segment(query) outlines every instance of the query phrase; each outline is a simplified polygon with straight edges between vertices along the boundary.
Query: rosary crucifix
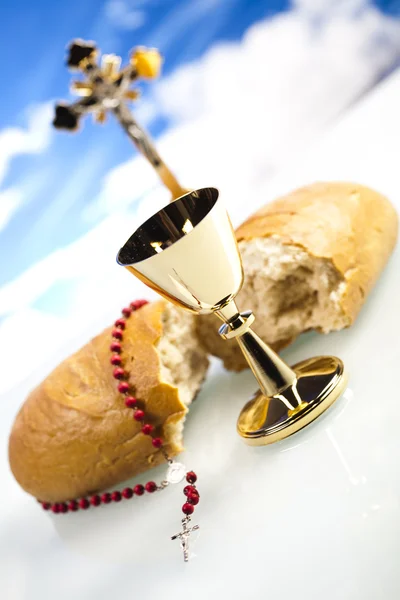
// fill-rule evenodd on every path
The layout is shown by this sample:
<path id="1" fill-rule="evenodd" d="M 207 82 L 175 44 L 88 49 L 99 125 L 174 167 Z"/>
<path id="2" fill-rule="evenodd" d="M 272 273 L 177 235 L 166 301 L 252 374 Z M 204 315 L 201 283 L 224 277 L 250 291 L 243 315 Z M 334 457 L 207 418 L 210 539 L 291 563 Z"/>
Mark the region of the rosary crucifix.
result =
<path id="1" fill-rule="evenodd" d="M 190 517 L 185 517 L 182 521 L 182 532 L 178 533 L 171 537 L 171 540 L 179 539 L 180 541 L 181 547 L 183 551 L 184 558 L 184 562 L 188 562 L 189 558 L 189 540 L 190 534 L 194 531 L 199 529 L 199 525 L 195 525 L 192 527 L 188 527 L 190 521 Z"/>
<path id="2" fill-rule="evenodd" d="M 64 103 L 58 103 L 55 108 L 54 127 L 65 130 L 73 131 L 77 130 L 81 118 L 90 112 L 94 114 L 95 120 L 100 123 L 104 123 L 107 111 L 112 112 L 136 147 L 155 169 L 162 182 L 170 190 L 173 200 L 189 191 L 180 185 L 176 178 L 161 158 L 147 132 L 137 123 L 128 107 L 127 102 L 136 100 L 139 96 L 138 90 L 130 88 L 139 78 L 152 79 L 158 76 L 162 61 L 160 53 L 155 49 L 150 49 L 138 47 L 132 51 L 129 64 L 121 69 L 121 58 L 112 54 L 102 56 L 100 65 L 98 61 L 99 51 L 94 43 L 75 39 L 68 47 L 67 66 L 72 70 L 80 72 L 85 78 L 72 82 L 72 91 L 82 98 L 70 104 Z"/>

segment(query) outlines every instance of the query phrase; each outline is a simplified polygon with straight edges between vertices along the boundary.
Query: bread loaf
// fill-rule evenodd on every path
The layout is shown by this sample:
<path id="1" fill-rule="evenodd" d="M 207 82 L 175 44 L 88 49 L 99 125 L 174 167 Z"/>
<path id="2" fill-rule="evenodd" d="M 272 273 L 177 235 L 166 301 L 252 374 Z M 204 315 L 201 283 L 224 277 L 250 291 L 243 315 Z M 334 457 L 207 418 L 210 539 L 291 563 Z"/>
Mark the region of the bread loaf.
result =
<path id="1" fill-rule="evenodd" d="M 111 328 L 106 330 L 61 364 L 30 394 L 16 418 L 9 441 L 9 460 L 14 477 L 26 491 L 43 501 L 57 502 L 83 496 L 115 485 L 164 461 L 163 454 L 152 446 L 151 437 L 141 433 L 141 425 L 132 418 L 132 410 L 125 407 L 123 397 L 118 393 L 110 358 Z M 146 421 L 156 426 L 156 432 L 164 441 L 164 447 L 171 456 L 182 450 L 182 426 L 188 406 L 196 394 L 206 374 L 208 359 L 194 336 L 194 317 L 162 300 L 143 307 L 129 317 L 124 334 L 122 359 L 132 388 L 146 414 Z"/>
<path id="2" fill-rule="evenodd" d="M 352 324 L 385 265 L 395 245 L 398 226 L 397 214 L 388 200 L 377 192 L 361 185 L 349 183 L 317 183 L 297 190 L 267 205 L 245 221 L 236 232 L 243 263 L 245 278 L 243 287 L 236 300 L 240 310 L 252 309 L 256 317 L 253 330 L 276 350 L 283 348 L 304 331 L 315 330 L 325 333 L 347 327 Z M 218 323 L 212 319 L 202 317 L 198 324 L 198 331 L 204 345 L 209 352 L 221 358 L 228 369 L 240 370 L 247 365 L 235 341 L 223 341 L 216 332 Z"/>

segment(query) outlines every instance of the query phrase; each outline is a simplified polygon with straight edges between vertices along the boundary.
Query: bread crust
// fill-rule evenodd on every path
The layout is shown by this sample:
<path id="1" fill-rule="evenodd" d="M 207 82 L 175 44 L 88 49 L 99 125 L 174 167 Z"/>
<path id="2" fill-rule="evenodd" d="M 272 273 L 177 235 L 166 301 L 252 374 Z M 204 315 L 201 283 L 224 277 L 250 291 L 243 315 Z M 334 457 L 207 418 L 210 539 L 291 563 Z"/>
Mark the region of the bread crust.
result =
<path id="1" fill-rule="evenodd" d="M 354 321 L 367 295 L 372 288 L 384 267 L 396 243 L 398 228 L 398 219 L 396 211 L 387 198 L 374 190 L 358 184 L 343 182 L 314 183 L 294 191 L 268 204 L 245 221 L 235 232 L 238 242 L 259 237 L 279 236 L 283 244 L 296 245 L 305 250 L 310 255 L 330 261 L 345 282 L 346 288 L 340 302 L 348 326 Z"/>
<path id="2" fill-rule="evenodd" d="M 110 363 L 111 328 L 108 328 L 60 364 L 28 397 L 17 416 L 9 440 L 9 459 L 12 472 L 19 483 L 25 490 L 42 501 L 57 502 L 83 496 L 112 486 L 164 461 L 162 453 L 154 449 L 150 437 L 141 433 L 141 424 L 132 419 L 132 410 L 125 406 L 112 373 L 113 369 Z M 171 425 L 183 419 L 187 409 L 180 399 L 178 388 L 160 380 L 160 360 L 156 346 L 162 332 L 162 318 L 165 302 L 159 301 L 145 306 L 131 315 L 124 330 L 123 353 L 124 368 L 129 374 L 128 380 L 145 411 L 147 417 L 164 440 L 166 449 L 171 456 L 183 450 L 173 439 Z"/>
<path id="3" fill-rule="evenodd" d="M 372 189 L 358 184 L 343 182 L 314 183 L 296 190 L 266 205 L 246 220 L 236 231 L 236 237 L 240 247 L 248 241 L 258 238 L 277 238 L 282 245 L 297 246 L 313 257 L 324 259 L 332 266 L 342 284 L 340 296 L 338 296 L 338 319 L 342 327 L 351 326 L 369 293 L 384 267 L 396 243 L 398 224 L 397 212 L 387 198 Z M 226 369 L 240 371 L 248 366 L 234 340 L 224 341 L 215 332 L 218 325 L 200 317 L 198 325 L 198 334 L 206 350 L 222 359 Z M 276 352 L 293 342 L 295 337 L 272 342 L 266 338 Z M 252 309 L 251 305 L 241 306 L 239 294 L 239 309 Z M 245 281 L 246 286 L 246 267 L 244 263 Z M 257 331 L 257 313 L 255 326 Z"/>

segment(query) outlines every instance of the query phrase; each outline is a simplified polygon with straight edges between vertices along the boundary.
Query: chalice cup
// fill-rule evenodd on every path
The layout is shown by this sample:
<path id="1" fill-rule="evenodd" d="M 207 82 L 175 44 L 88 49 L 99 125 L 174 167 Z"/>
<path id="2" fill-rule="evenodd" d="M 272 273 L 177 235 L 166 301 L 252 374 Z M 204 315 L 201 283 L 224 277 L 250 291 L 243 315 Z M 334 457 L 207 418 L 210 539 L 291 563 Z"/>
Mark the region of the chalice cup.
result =
<path id="1" fill-rule="evenodd" d="M 216 188 L 203 188 L 185 194 L 152 216 L 135 231 L 118 253 L 117 262 L 158 293 L 176 305 L 198 314 L 215 314 L 223 321 L 218 333 L 225 339 L 236 339 L 258 383 L 260 388 L 240 413 L 237 424 L 238 433 L 251 445 L 266 445 L 285 438 L 301 429 L 321 415 L 344 391 L 347 381 L 342 360 L 333 356 L 320 356 L 304 360 L 290 367 L 250 328 L 255 318 L 251 311 L 240 312 L 234 300 L 243 285 L 243 271 L 238 247 L 229 217 Z"/>

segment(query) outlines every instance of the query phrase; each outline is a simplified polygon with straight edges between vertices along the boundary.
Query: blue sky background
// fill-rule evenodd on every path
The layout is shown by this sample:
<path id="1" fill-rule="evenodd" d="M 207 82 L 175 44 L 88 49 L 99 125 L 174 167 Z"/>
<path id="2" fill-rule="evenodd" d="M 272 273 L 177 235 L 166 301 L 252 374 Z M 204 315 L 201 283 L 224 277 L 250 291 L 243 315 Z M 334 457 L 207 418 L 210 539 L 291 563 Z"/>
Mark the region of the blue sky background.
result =
<path id="1" fill-rule="evenodd" d="M 54 2 L 25 0 L 1 5 L 0 12 L 0 44 L 3 55 L 0 122 L 0 337 L 10 339 L 24 335 L 27 354 L 33 369 L 32 348 L 38 349 L 38 333 L 44 352 L 51 352 L 93 316 L 93 332 L 106 306 L 113 306 L 115 295 L 128 289 L 114 262 L 115 252 L 135 222 L 154 207 L 168 201 L 156 178 L 111 117 L 104 126 L 95 125 L 87 117 L 82 130 L 74 135 L 51 130 L 52 106 L 56 100 L 69 98 L 68 87 L 71 76 L 64 65 L 66 44 L 75 37 L 95 40 L 102 51 L 119 53 L 126 62 L 130 49 L 136 45 L 157 46 L 165 57 L 161 81 L 140 84 L 143 95 L 133 110 L 158 141 L 166 161 L 188 186 L 216 184 L 230 197 L 232 217 L 243 216 L 242 198 L 250 189 L 252 196 L 280 170 L 296 160 L 296 156 L 364 93 L 400 64 L 400 0 L 384 0 L 123 0 Z M 13 341 L 0 350 L 0 359 L 11 379 L 17 376 L 11 360 Z M 16 341 L 15 352 L 22 353 Z"/>

